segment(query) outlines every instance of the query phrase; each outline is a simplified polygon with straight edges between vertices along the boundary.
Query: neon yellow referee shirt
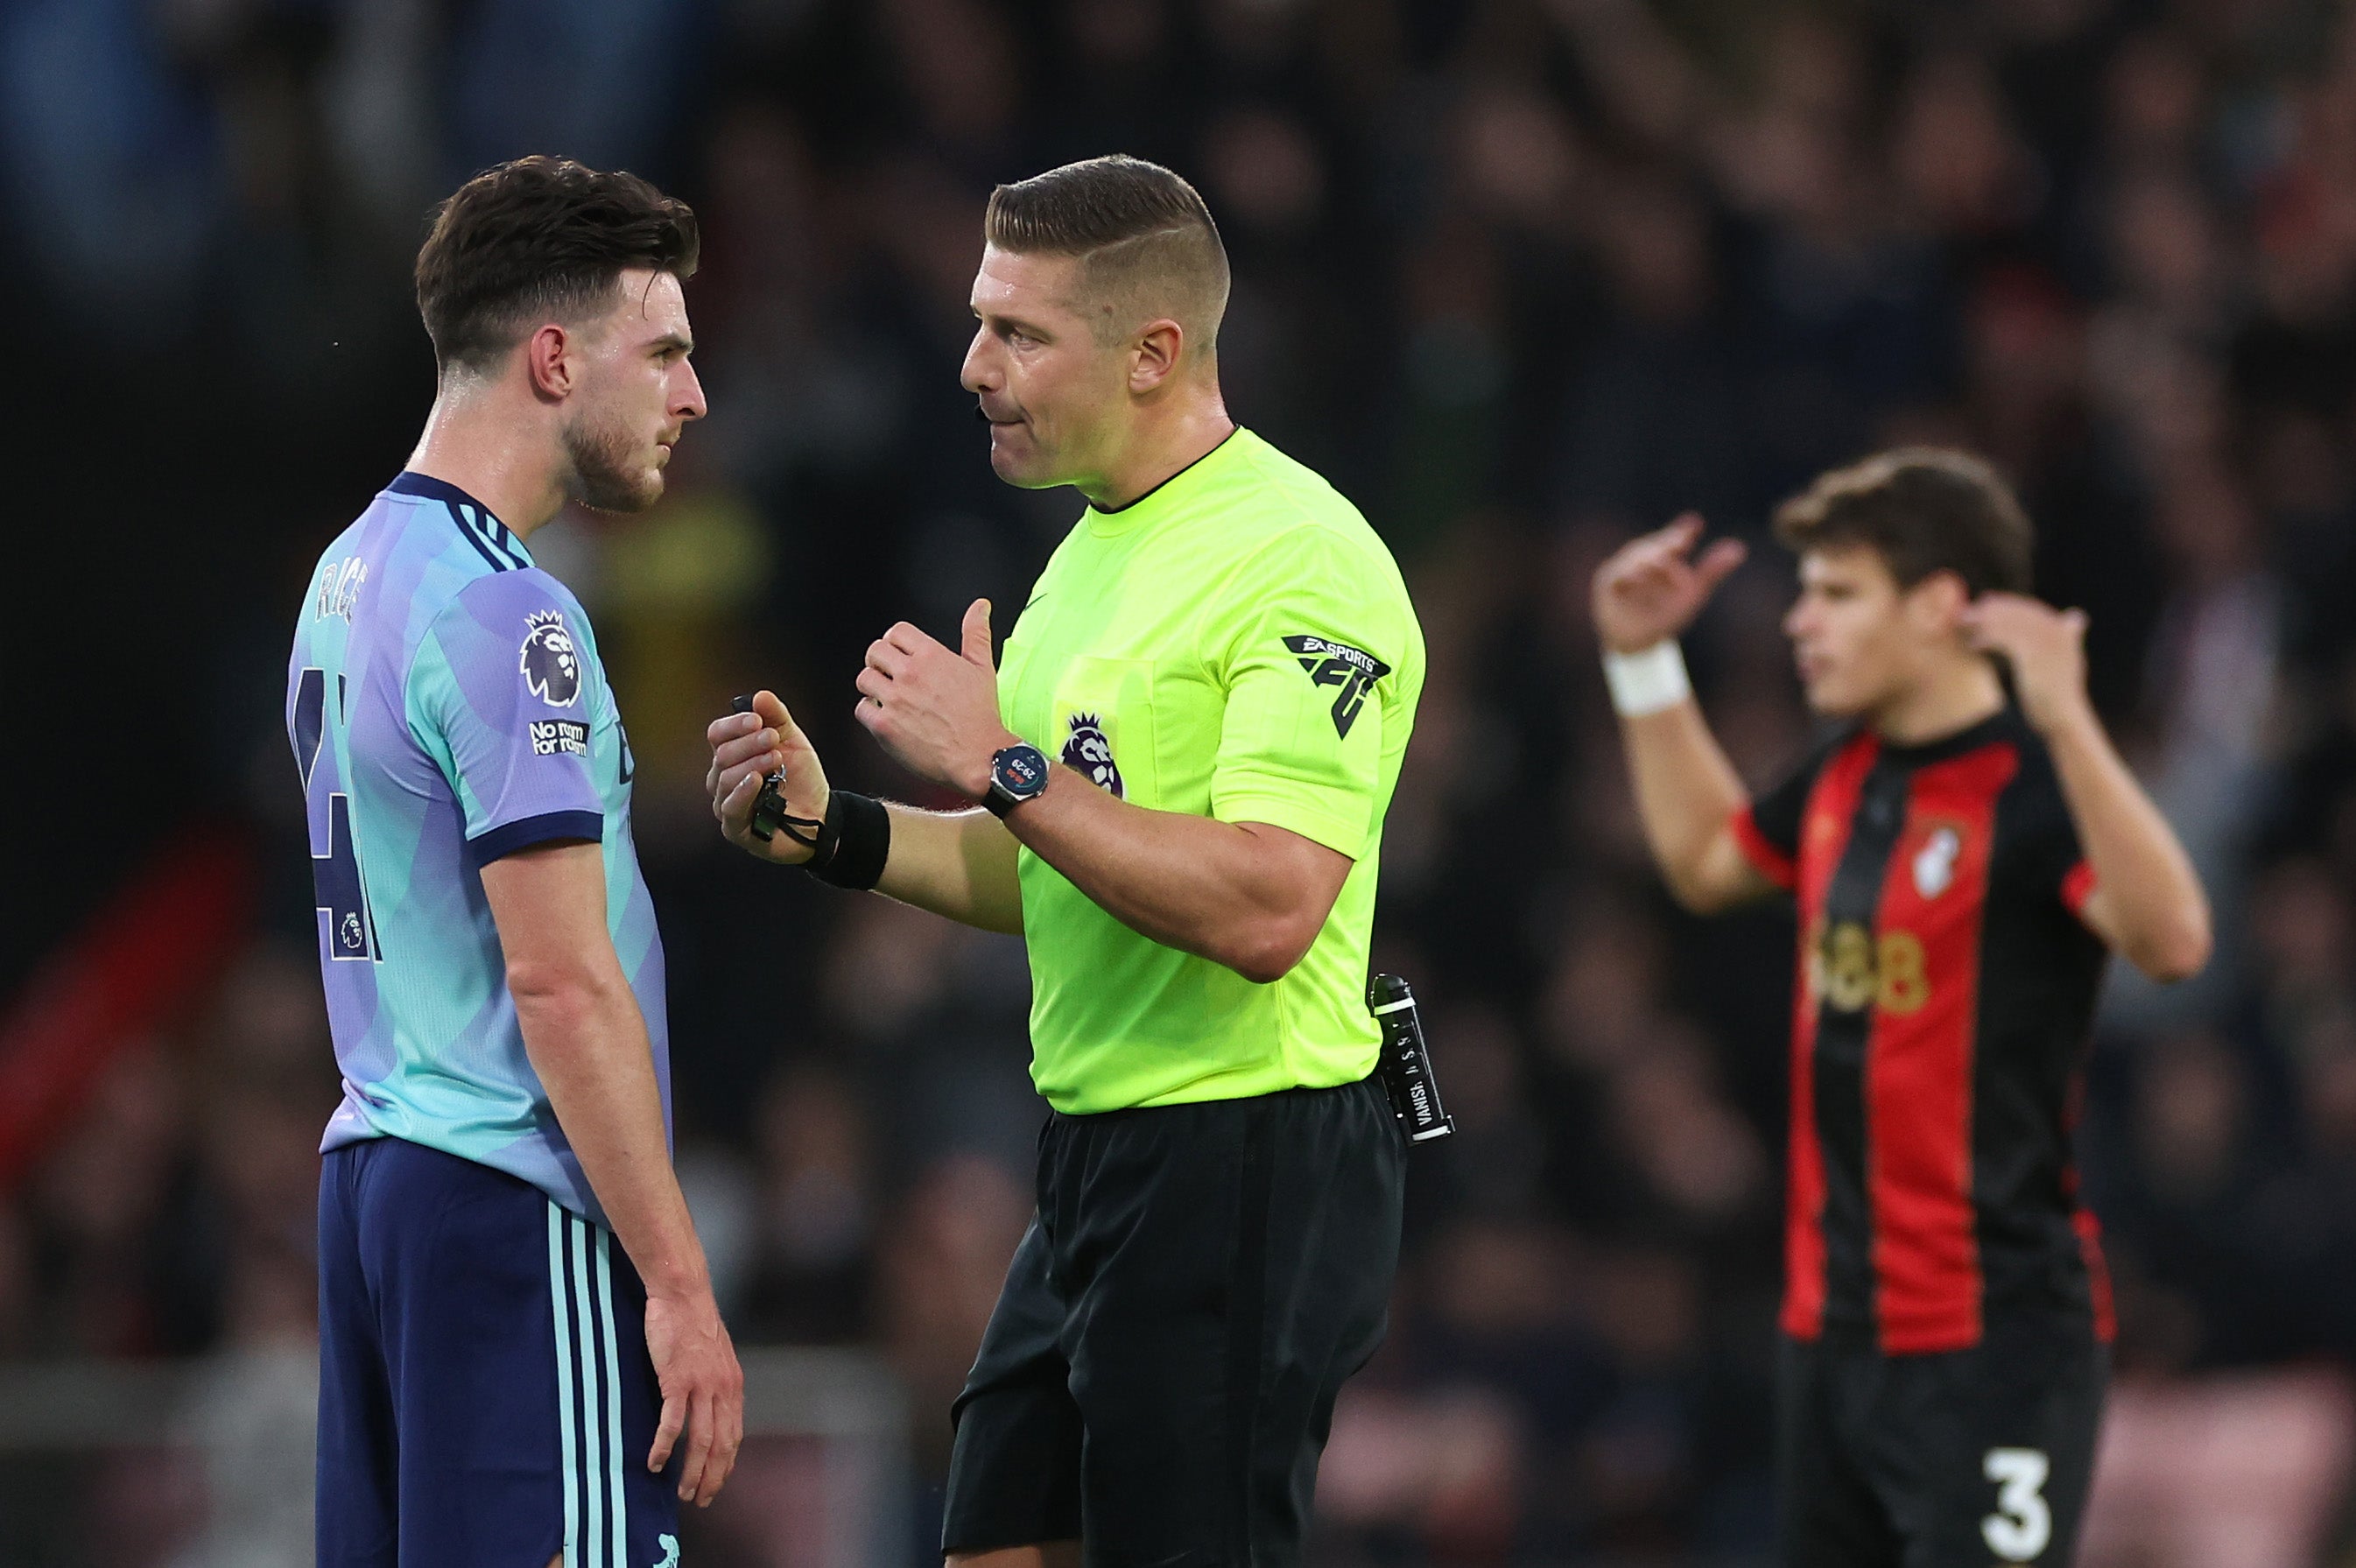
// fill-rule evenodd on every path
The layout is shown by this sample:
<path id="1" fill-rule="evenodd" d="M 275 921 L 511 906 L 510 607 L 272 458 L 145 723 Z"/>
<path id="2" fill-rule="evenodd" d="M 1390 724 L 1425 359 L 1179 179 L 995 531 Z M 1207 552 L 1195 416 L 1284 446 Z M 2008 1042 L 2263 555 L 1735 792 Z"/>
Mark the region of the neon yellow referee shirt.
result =
<path id="1" fill-rule="evenodd" d="M 1365 1001 L 1382 825 L 1410 734 L 1426 664 L 1422 634 L 1396 563 L 1365 519 L 1322 478 L 1242 428 L 1216 449 L 1119 512 L 1088 511 L 1051 557 L 1001 655 L 1002 718 L 1012 731 L 1133 805 L 1290 829 L 1355 860 L 1327 923 L 1301 963 L 1274 984 L 1257 985 L 1220 964 L 1157 943 L 1124 926 L 1026 848 L 1019 854 L 1023 921 L 1034 989 L 1031 1019 L 1035 1087 L 1057 1110 L 1075 1114 L 1240 1097 L 1357 1081 L 1374 1069 L 1380 1037 Z"/>

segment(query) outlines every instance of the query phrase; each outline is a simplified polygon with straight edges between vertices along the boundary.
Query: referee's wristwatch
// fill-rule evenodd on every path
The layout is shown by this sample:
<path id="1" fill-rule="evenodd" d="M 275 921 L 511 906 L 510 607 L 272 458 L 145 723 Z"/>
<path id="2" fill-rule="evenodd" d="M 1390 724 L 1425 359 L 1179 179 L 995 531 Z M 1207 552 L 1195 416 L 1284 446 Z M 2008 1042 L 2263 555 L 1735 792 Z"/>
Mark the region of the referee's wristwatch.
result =
<path id="1" fill-rule="evenodd" d="M 992 757 L 990 786 L 982 802 L 991 812 L 1003 820 L 1013 808 L 1043 793 L 1051 777 L 1048 760 L 1039 748 L 1024 742 L 998 750 Z"/>

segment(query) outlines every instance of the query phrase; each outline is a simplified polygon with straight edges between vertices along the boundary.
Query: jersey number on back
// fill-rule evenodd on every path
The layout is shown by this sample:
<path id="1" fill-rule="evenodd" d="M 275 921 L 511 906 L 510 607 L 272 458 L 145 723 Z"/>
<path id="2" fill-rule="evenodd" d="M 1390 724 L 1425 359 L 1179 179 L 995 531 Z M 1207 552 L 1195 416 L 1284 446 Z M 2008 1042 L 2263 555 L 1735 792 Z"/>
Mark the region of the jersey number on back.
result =
<path id="1" fill-rule="evenodd" d="M 315 834 L 311 846 L 316 908 L 327 915 L 327 949 L 329 959 L 347 961 L 370 961 L 380 957 L 354 842 L 348 796 L 339 790 L 326 795 L 327 843 L 321 847 Z M 308 803 L 326 733 L 327 671 L 306 667 L 301 673 L 294 706 L 293 739 Z M 344 676 L 337 676 L 339 693 Z"/>

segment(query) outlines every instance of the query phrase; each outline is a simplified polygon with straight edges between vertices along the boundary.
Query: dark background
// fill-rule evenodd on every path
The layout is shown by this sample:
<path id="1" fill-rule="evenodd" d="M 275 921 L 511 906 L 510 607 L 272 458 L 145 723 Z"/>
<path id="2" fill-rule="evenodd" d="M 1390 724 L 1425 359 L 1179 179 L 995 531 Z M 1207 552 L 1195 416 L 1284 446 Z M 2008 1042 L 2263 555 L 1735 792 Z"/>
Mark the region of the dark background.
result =
<path id="1" fill-rule="evenodd" d="M 221 832 L 259 877 L 258 913 L 233 961 L 41 1125 L 27 1175 L 0 1195 L 0 1356 L 157 1358 L 305 1335 L 312 1145 L 337 1092 L 314 976 L 304 835 L 280 721 L 289 628 L 316 554 L 404 461 L 433 390 L 406 276 L 430 204 L 477 167 L 530 150 L 637 169 L 698 206 L 706 262 L 688 291 L 712 416 L 686 435 L 665 505 L 645 520 L 567 520 L 533 542 L 592 609 L 640 760 L 637 831 L 669 945 L 682 1167 L 742 1338 L 873 1346 L 915 1391 L 920 1470 L 938 1469 L 953 1392 L 1027 1207 L 1026 980 L 1018 946 L 766 871 L 720 844 L 700 798 L 702 723 L 755 683 L 785 692 L 845 784 L 908 794 L 847 714 L 864 643 L 904 615 L 946 636 L 976 594 L 1012 612 L 1079 501 L 999 487 L 956 373 L 990 185 L 1106 150 L 1164 160 L 1205 190 L 1237 271 L 1221 366 L 1233 413 L 1356 499 L 1407 566 L 1430 641 L 1431 682 L 1386 839 L 1379 962 L 1417 981 L 1463 1136 L 1419 1160 L 1393 1342 L 1344 1405 L 1324 1481 L 1331 1563 L 1754 1562 L 1768 1538 L 1767 1361 L 1777 1279 L 1788 918 L 1770 911 L 1706 925 L 1672 912 L 1642 855 L 1584 616 L 1587 574 L 1615 542 L 1689 506 L 1757 542 L 1772 505 L 1820 468 L 1899 439 L 1973 446 L 2015 478 L 2040 527 L 2040 590 L 2089 609 L 2097 700 L 2211 879 L 2222 943 L 2210 973 L 2173 992 L 2115 983 L 2093 1059 L 2083 1156 L 2120 1289 L 2122 1375 L 2088 1552 L 2099 1563 L 2203 1563 L 2344 1561 L 2356 1240 L 2356 24 L 2309 0 L 1959 0 L 1815 5 L 1621 0 L 0 0 L 0 285 L 16 351 L 0 384 L 7 498 L 0 581 L 0 997 L 21 996 L 110 898 Z M 1777 628 L 1791 568 L 1766 546 L 1689 639 L 1706 703 L 1747 777 L 1767 782 L 1807 736 Z"/>

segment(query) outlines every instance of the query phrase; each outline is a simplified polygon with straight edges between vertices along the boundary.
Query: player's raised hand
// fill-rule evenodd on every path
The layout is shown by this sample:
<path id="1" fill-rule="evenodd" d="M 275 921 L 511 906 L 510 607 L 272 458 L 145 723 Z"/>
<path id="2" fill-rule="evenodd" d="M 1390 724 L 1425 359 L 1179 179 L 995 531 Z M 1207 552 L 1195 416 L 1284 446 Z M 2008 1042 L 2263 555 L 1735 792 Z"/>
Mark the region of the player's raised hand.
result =
<path id="1" fill-rule="evenodd" d="M 743 1438 L 744 1387 L 741 1367 L 709 1287 L 693 1295 L 670 1297 L 649 1294 L 645 1312 L 646 1343 L 657 1376 L 662 1402 L 655 1440 L 647 1458 L 650 1472 L 663 1471 L 682 1436 L 685 1441 L 678 1488 L 680 1499 L 708 1507 L 732 1472 Z"/>
<path id="2" fill-rule="evenodd" d="M 1700 515 L 1687 512 L 1665 527 L 1625 543 L 1598 568 L 1592 585 L 1592 615 L 1601 641 L 1612 652 L 1633 653 L 1681 634 L 1722 581 L 1746 558 L 1747 549 L 1740 541 L 1720 538 L 1696 558 L 1693 553 L 1705 527 Z"/>
<path id="3" fill-rule="evenodd" d="M 790 814 L 812 822 L 823 822 L 831 792 L 815 749 L 779 699 L 766 689 L 754 696 L 752 712 L 727 715 L 709 725 L 706 736 L 713 756 L 707 775 L 707 788 L 715 815 L 727 840 L 756 856 L 780 864 L 796 865 L 809 859 L 813 849 L 781 829 L 766 842 L 751 832 L 753 808 L 767 775 L 781 767 L 787 771 L 783 796 Z"/>
<path id="4" fill-rule="evenodd" d="M 2061 725 L 2092 713 L 2086 691 L 2083 641 L 2088 621 L 2082 609 L 2058 610 L 2032 596 L 1993 591 L 1979 596 L 1965 611 L 1960 625 L 1974 649 L 2006 659 L 2025 718 L 2041 733 L 2051 733 Z"/>

